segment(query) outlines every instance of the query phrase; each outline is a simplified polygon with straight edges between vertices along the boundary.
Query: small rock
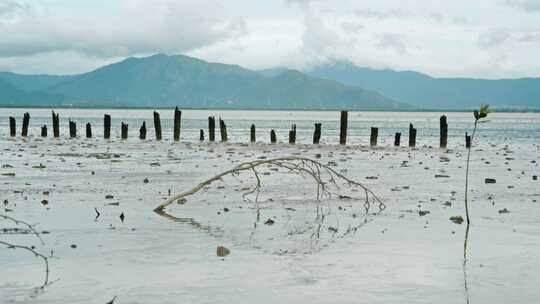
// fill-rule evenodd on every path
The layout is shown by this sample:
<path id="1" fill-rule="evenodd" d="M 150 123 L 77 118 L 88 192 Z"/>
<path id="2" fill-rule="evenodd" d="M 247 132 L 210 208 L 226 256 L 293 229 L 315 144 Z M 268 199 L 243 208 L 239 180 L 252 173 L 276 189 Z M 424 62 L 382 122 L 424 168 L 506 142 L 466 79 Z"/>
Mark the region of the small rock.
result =
<path id="1" fill-rule="evenodd" d="M 538 180 L 538 176 L 537 175 L 533 175 L 532 178 L 534 181 Z"/>
<path id="2" fill-rule="evenodd" d="M 485 178 L 485 184 L 494 184 L 496 183 L 496 179 L 494 178 Z"/>
<path id="3" fill-rule="evenodd" d="M 69 246 L 73 249 L 77 248 L 77 245 L 76 244 L 72 244 Z"/>
<path id="4" fill-rule="evenodd" d="M 218 246 L 216 250 L 216 255 L 219 257 L 224 257 L 229 255 L 230 254 L 230 250 L 227 248 L 223 246 Z"/>
<path id="5" fill-rule="evenodd" d="M 268 219 L 263 223 L 266 225 L 272 225 L 276 222 L 275 221 L 269 218 L 270 219 Z"/>
<path id="6" fill-rule="evenodd" d="M 44 205 L 48 205 L 48 200 L 45 200 L 45 199 L 41 201 L 41 204 Z"/>
<path id="7" fill-rule="evenodd" d="M 450 217 L 450 220 L 456 224 L 461 224 L 465 221 L 464 220 L 462 216 L 454 216 Z"/>
<path id="8" fill-rule="evenodd" d="M 505 208 L 503 209 L 502 209 L 498 211 L 500 215 L 501 214 L 506 214 L 511 212 L 506 208 Z"/>
<path id="9" fill-rule="evenodd" d="M 105 199 L 112 199 L 115 197 L 113 195 L 107 194 L 109 195 L 105 195 Z"/>
<path id="10" fill-rule="evenodd" d="M 147 184 L 148 182 L 149 184 L 149 179 L 148 178 L 144 178 L 143 183 Z"/>
<path id="11" fill-rule="evenodd" d="M 125 216 L 123 212 L 122 212 L 120 216 L 119 217 L 122 223 L 124 222 Z"/>
<path id="12" fill-rule="evenodd" d="M 424 216 L 430 213 L 430 211 L 424 210 L 426 211 L 422 210 L 419 210 L 418 212 L 420 216 Z"/>

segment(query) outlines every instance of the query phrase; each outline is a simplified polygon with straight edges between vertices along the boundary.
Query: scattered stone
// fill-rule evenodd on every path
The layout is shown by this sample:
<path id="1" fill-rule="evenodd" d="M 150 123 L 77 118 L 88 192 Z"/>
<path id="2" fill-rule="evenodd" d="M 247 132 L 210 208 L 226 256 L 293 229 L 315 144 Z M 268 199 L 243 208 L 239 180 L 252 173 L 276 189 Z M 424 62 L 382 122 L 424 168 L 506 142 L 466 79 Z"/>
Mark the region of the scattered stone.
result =
<path id="1" fill-rule="evenodd" d="M 496 183 L 496 179 L 494 178 L 485 178 L 485 184 L 494 184 Z"/>
<path id="2" fill-rule="evenodd" d="M 125 216 L 123 212 L 122 212 L 119 217 L 122 223 L 124 222 Z"/>
<path id="3" fill-rule="evenodd" d="M 272 225 L 276 222 L 275 221 L 269 218 L 270 219 L 268 219 L 263 223 L 266 225 Z"/>
<path id="4" fill-rule="evenodd" d="M 501 214 L 506 214 L 511 212 L 506 208 L 505 208 L 503 209 L 502 209 L 498 211 L 500 215 Z"/>
<path id="5" fill-rule="evenodd" d="M 451 176 L 447 175 L 441 174 L 437 174 L 436 173 L 435 178 L 448 178 Z"/>
<path id="6" fill-rule="evenodd" d="M 76 244 L 72 244 L 69 246 L 73 249 L 77 248 L 77 245 Z"/>
<path id="7" fill-rule="evenodd" d="M 149 179 L 148 178 L 144 178 L 143 183 L 147 184 L 148 182 L 149 184 Z"/>
<path id="8" fill-rule="evenodd" d="M 538 176 L 537 175 L 533 175 L 532 178 L 534 181 L 538 180 Z"/>
<path id="9" fill-rule="evenodd" d="M 230 250 L 227 248 L 223 246 L 218 246 L 216 250 L 216 255 L 219 257 L 224 257 L 229 255 L 230 254 Z"/>
<path id="10" fill-rule="evenodd" d="M 48 200 L 45 200 L 45 199 L 41 201 L 41 204 L 44 205 L 48 205 L 49 201 L 48 203 Z"/>
<path id="11" fill-rule="evenodd" d="M 454 216 L 450 217 L 450 220 L 456 224 L 461 224 L 465 221 L 464 220 L 462 216 Z"/>
<path id="12" fill-rule="evenodd" d="M 424 216 L 430 213 L 430 211 L 424 210 L 426 211 L 422 210 L 419 210 L 418 213 L 420 216 Z"/>
<path id="13" fill-rule="evenodd" d="M 105 195 L 105 199 L 112 199 L 115 197 L 113 195 L 107 194 L 109 195 Z"/>

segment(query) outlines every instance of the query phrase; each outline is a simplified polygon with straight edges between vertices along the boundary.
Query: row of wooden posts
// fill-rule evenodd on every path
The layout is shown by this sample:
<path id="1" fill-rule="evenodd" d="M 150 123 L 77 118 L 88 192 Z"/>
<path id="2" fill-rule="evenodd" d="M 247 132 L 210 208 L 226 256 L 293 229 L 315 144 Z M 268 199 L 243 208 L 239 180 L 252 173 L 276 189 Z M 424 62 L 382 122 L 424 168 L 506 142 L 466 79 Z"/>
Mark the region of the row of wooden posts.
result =
<path id="1" fill-rule="evenodd" d="M 348 118 L 348 111 L 341 111 L 339 144 L 345 145 L 347 140 Z M 447 148 L 448 130 L 447 117 L 443 114 L 440 118 L 440 148 Z M 181 121 L 181 111 L 176 107 L 174 113 L 174 120 L 173 137 L 174 141 L 180 141 Z M 155 134 L 157 140 L 162 140 L 162 132 L 160 116 L 158 112 L 154 111 L 153 115 Z M 215 117 L 211 116 L 208 119 L 208 138 L 210 142 L 215 142 L 215 127 L 216 129 Z M 109 140 L 111 132 L 111 116 L 108 114 L 104 114 L 104 138 Z M 60 134 L 59 123 L 59 114 L 52 111 L 53 132 L 53 136 L 57 138 Z M 417 130 L 412 123 L 409 126 L 409 147 L 415 147 Z M 27 137 L 30 118 L 29 113 L 23 114 L 23 120 L 21 136 Z M 321 131 L 322 127 L 321 123 L 315 123 L 315 128 L 313 136 L 313 144 L 319 144 L 321 137 Z M 225 121 L 219 118 L 219 125 L 221 137 L 221 141 L 226 142 L 228 138 Z M 378 128 L 371 126 L 370 143 L 371 146 L 377 146 L 378 134 Z M 289 131 L 289 144 L 296 144 L 296 126 L 294 123 Z M 77 131 L 76 122 L 69 120 L 69 133 L 71 138 L 77 137 Z M 16 137 L 16 119 L 10 116 L 10 137 Z M 139 138 L 142 140 L 146 139 L 147 133 L 146 122 L 143 122 L 139 130 Z M 121 139 L 128 139 L 128 124 L 121 122 Z M 256 142 L 256 128 L 253 123 L 250 128 L 250 142 Z M 92 127 L 90 123 L 86 123 L 86 138 L 92 138 Z M 394 146 L 400 146 L 401 137 L 401 133 L 397 132 L 394 138 Z M 272 129 L 270 133 L 270 140 L 272 144 L 277 142 L 276 132 Z M 47 137 L 47 125 L 41 126 L 41 137 Z M 469 149 L 471 139 L 469 135 L 465 134 L 466 146 Z M 200 141 L 204 141 L 204 130 L 201 128 L 199 137 Z"/>

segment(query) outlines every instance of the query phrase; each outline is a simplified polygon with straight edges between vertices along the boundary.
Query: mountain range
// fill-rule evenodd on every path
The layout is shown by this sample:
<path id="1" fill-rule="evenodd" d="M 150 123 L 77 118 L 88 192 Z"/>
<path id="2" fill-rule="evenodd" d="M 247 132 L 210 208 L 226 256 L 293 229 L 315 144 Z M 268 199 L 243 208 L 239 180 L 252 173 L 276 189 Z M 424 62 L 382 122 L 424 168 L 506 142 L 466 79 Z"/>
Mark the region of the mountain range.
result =
<path id="1" fill-rule="evenodd" d="M 418 72 L 408 71 L 378 70 L 360 67 L 348 62 L 337 62 L 309 68 L 302 72 L 283 68 L 255 71 L 232 65 L 208 62 L 187 56 L 158 54 L 142 58 L 130 58 L 105 66 L 84 74 L 60 76 L 46 75 L 25 75 L 8 72 L 0 72 L 0 106 L 56 107 L 61 106 L 84 107 L 148 107 L 153 108 L 179 106 L 183 108 L 279 109 L 325 109 L 380 110 L 463 109 L 475 108 L 481 103 L 488 103 L 498 109 L 540 109 L 540 78 L 490 80 L 465 78 L 435 78 Z"/>
<path id="2" fill-rule="evenodd" d="M 464 78 L 435 78 L 418 72 L 410 71 L 377 70 L 359 67 L 347 62 L 338 62 L 312 68 L 305 72 L 311 76 L 334 80 L 347 85 L 368 88 L 395 100 L 413 105 L 423 109 L 464 109 L 477 108 L 479 104 L 486 103 L 495 108 L 504 109 L 540 109 L 540 78 L 502 79 L 495 80 Z"/>
<path id="3" fill-rule="evenodd" d="M 273 77 L 265 77 L 258 72 L 246 69 L 236 65 L 213 63 L 182 55 L 169 56 L 162 54 L 142 58 L 129 58 L 84 74 L 69 76 L 24 75 L 9 73 L 0 73 L 0 105 L 9 106 L 54 106 L 111 107 L 169 107 L 178 106 L 186 108 L 282 109 L 314 109 L 389 110 L 412 109 L 410 105 L 397 102 L 374 91 L 341 84 L 335 81 L 309 76 L 298 71 L 288 70 Z"/>

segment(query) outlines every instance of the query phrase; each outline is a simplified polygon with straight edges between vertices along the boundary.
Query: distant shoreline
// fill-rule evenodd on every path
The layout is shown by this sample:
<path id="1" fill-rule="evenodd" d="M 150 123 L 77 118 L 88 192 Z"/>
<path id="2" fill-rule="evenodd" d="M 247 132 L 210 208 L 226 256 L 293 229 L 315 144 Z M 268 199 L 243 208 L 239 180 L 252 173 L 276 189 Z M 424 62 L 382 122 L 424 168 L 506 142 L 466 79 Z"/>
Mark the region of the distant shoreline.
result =
<path id="1" fill-rule="evenodd" d="M 289 111 L 296 112 L 294 111 L 315 112 L 332 112 L 346 110 L 353 112 L 450 112 L 448 113 L 457 112 L 469 112 L 474 110 L 473 108 L 449 109 L 364 109 L 366 110 L 358 109 L 297 109 L 277 108 L 273 109 L 263 108 L 208 108 L 178 107 L 182 110 L 209 110 L 252 111 Z M 0 105 L 0 108 L 9 109 L 76 109 L 108 110 L 142 110 L 146 109 L 151 110 L 173 110 L 175 107 L 122 107 L 82 106 L 74 107 L 70 106 L 8 106 Z M 498 108 L 494 107 L 493 111 L 501 113 L 540 113 L 540 109 L 518 109 Z"/>

